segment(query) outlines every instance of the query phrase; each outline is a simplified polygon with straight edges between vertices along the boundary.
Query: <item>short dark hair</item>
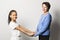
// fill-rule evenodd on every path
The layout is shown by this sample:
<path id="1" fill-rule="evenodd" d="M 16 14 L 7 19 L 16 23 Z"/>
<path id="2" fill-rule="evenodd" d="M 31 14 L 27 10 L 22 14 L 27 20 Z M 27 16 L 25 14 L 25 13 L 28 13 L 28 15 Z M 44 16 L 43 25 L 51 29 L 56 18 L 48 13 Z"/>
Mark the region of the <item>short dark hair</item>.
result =
<path id="1" fill-rule="evenodd" d="M 42 5 L 45 4 L 47 7 L 48 8 L 47 10 L 48 12 L 51 6 L 49 2 L 43 2 Z"/>

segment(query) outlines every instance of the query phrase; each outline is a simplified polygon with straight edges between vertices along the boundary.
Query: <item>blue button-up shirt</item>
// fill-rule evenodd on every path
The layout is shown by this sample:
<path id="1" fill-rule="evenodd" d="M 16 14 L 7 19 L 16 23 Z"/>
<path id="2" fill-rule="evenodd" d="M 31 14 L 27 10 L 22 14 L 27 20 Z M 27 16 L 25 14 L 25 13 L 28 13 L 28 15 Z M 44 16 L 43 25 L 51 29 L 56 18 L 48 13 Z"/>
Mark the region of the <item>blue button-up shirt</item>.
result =
<path id="1" fill-rule="evenodd" d="M 50 26 L 52 18 L 51 17 L 50 13 L 46 13 L 48 14 L 43 14 L 42 13 L 41 18 L 37 27 L 37 30 L 34 36 L 45 35 L 49 35 L 50 31 Z"/>

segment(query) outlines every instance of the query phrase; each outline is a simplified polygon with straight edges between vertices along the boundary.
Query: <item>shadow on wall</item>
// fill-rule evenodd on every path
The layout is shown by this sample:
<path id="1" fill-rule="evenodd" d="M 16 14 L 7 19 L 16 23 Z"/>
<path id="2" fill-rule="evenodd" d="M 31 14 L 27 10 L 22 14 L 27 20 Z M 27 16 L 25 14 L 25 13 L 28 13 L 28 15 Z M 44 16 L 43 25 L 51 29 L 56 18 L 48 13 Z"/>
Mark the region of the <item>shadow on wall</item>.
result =
<path id="1" fill-rule="evenodd" d="M 59 10 L 55 10 L 54 13 L 54 20 L 52 21 L 51 28 L 51 33 L 50 40 L 60 40 L 59 38 L 60 36 L 60 11 Z M 52 17 L 52 19 L 53 19 L 53 18 Z"/>
<path id="2" fill-rule="evenodd" d="M 23 33 L 21 33 L 22 37 L 21 35 L 22 39 L 20 40 L 39 40 L 34 38 L 35 37 L 30 37 Z"/>

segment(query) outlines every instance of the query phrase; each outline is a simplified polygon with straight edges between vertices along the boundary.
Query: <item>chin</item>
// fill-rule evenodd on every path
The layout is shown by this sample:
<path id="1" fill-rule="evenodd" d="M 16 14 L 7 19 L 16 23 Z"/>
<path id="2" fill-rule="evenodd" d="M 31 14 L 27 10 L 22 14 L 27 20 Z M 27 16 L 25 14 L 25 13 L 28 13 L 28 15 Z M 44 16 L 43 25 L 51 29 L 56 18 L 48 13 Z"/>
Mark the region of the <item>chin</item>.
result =
<path id="1" fill-rule="evenodd" d="M 16 21 L 16 19 L 13 20 Z"/>
<path id="2" fill-rule="evenodd" d="M 46 11 L 42 11 L 45 13 L 46 13 Z"/>

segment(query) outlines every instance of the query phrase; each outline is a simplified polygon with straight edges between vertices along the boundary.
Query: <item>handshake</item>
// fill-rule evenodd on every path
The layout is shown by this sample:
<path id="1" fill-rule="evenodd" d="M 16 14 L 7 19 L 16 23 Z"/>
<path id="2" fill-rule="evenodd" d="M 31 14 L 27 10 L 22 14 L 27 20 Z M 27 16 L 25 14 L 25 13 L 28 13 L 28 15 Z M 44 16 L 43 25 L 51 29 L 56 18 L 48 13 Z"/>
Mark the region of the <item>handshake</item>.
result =
<path id="1" fill-rule="evenodd" d="M 18 27 L 18 30 L 31 37 L 33 37 L 35 34 L 35 32 L 33 32 L 30 30 L 20 25 L 20 27 Z"/>
<path id="2" fill-rule="evenodd" d="M 31 37 L 33 37 L 35 34 L 35 32 L 30 31 L 25 34 Z"/>
<path id="3" fill-rule="evenodd" d="M 21 30 L 20 28 L 20 31 L 29 36 L 32 37 L 35 35 L 35 32 L 32 32 L 31 30 L 24 28 L 26 27 L 20 26 Z"/>
<path id="4" fill-rule="evenodd" d="M 26 34 L 28 36 L 33 37 L 35 34 L 36 33 L 31 31 L 27 29 L 25 30 L 23 31 L 25 31 L 24 34 Z"/>

